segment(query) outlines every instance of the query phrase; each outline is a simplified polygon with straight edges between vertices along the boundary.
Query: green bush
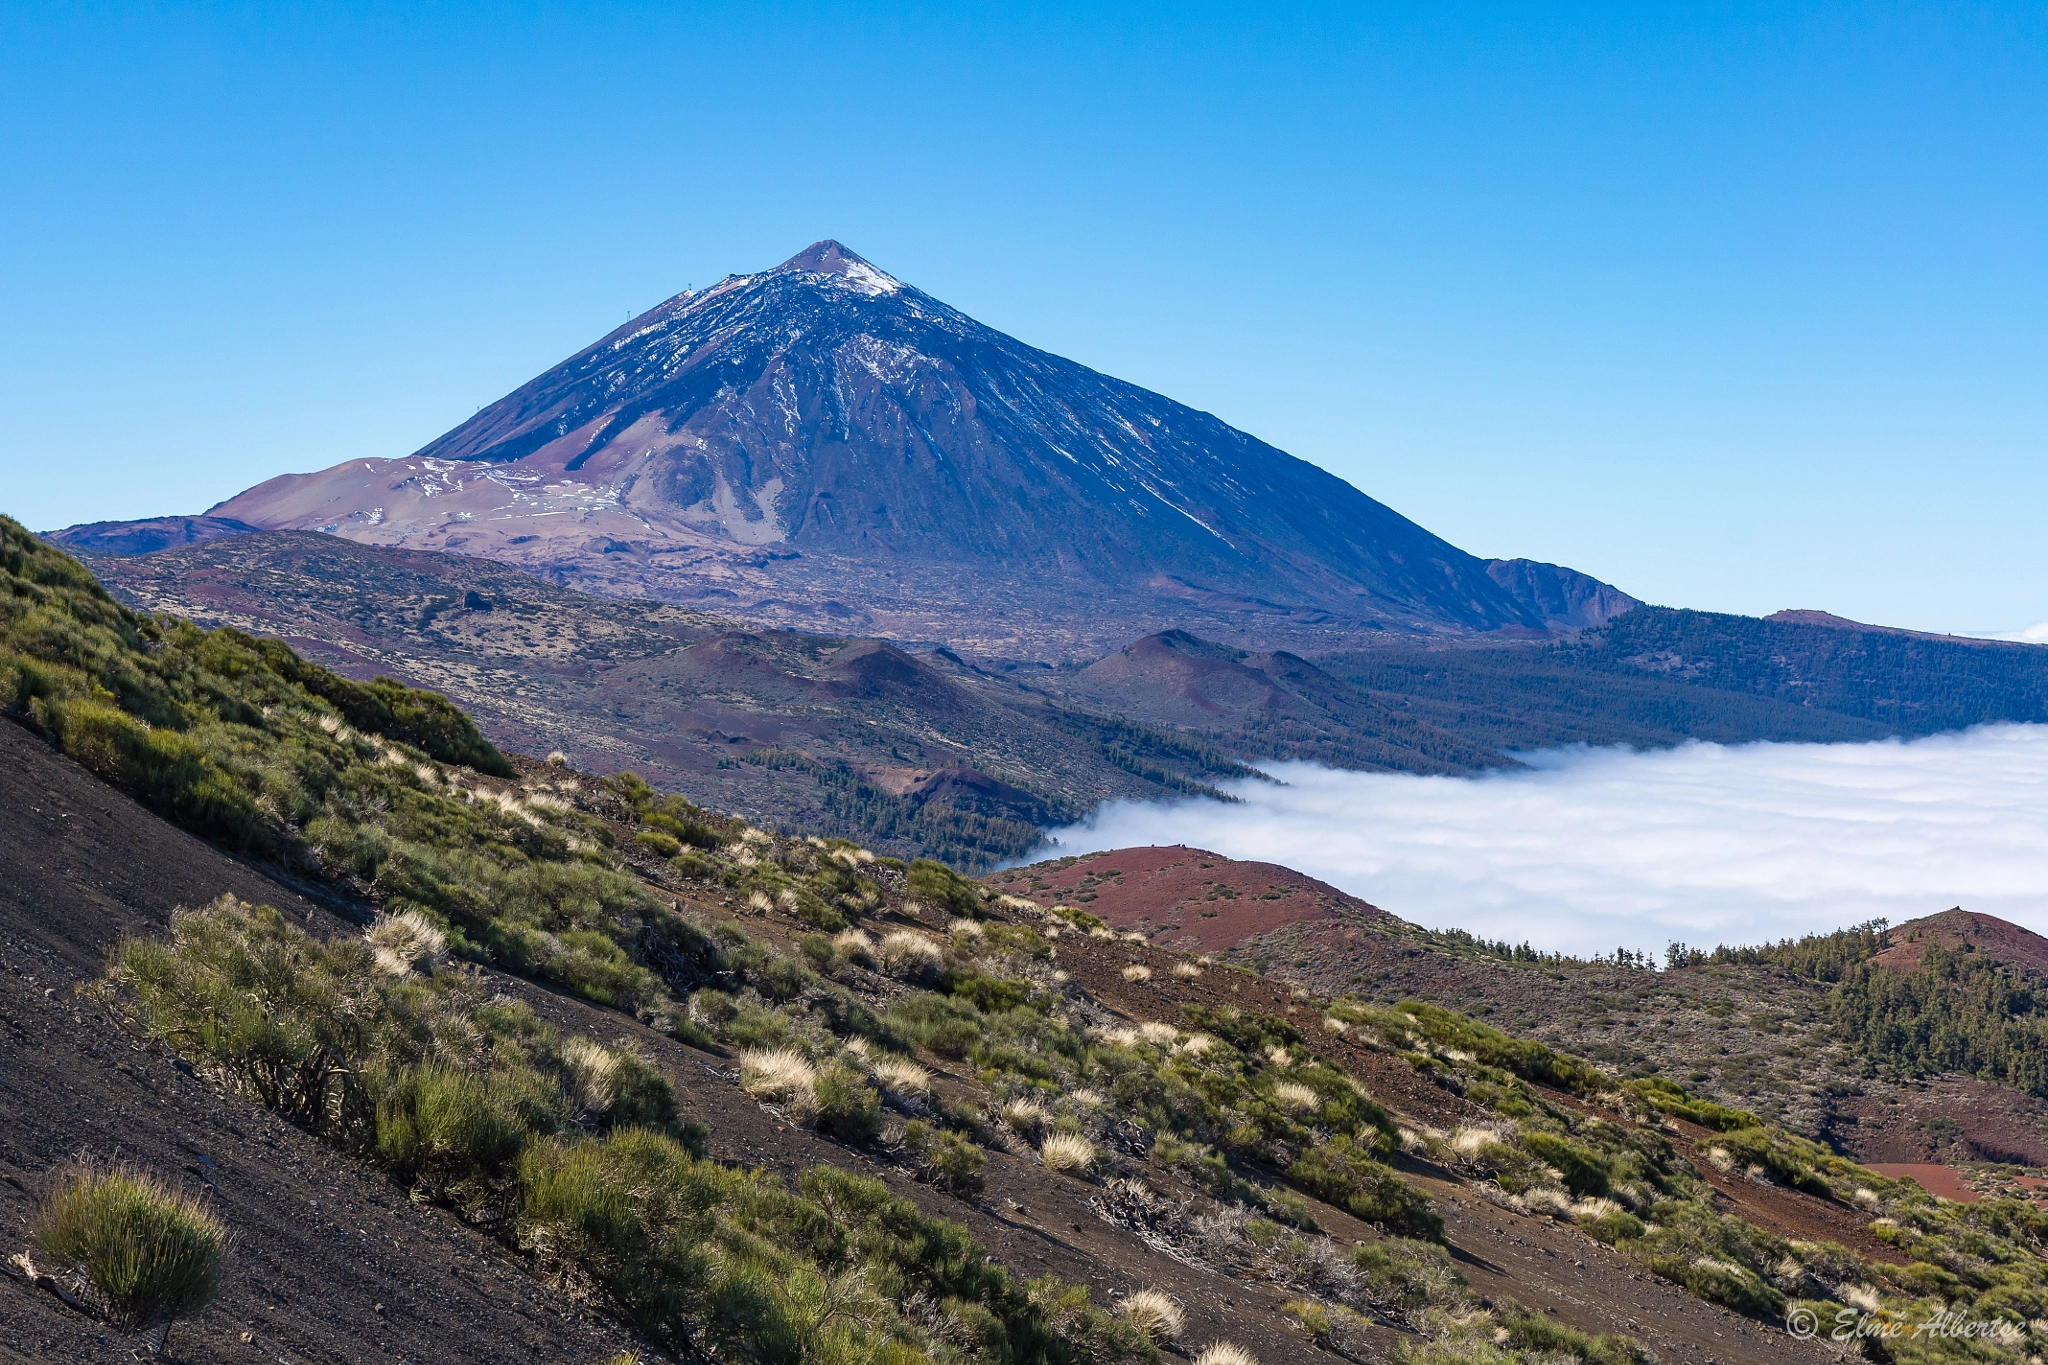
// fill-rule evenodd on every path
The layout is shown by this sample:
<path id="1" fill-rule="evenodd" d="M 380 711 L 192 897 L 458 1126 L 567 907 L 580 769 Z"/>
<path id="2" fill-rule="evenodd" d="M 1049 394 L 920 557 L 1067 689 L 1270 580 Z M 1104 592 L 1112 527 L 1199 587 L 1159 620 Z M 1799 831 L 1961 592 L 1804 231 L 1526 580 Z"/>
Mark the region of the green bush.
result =
<path id="1" fill-rule="evenodd" d="M 1754 1317 L 1772 1317 L 1781 1310 L 1786 1297 L 1749 1268 L 1733 1264 L 1655 1255 L 1645 1263 L 1652 1272 L 1685 1288 L 1696 1296 Z"/>
<path id="2" fill-rule="evenodd" d="M 1609 1245 L 1642 1237 L 1646 1230 L 1644 1224 L 1633 1215 L 1624 1210 L 1615 1210 L 1579 1224 L 1580 1229 L 1597 1240 Z"/>
<path id="3" fill-rule="evenodd" d="M 1391 1233 L 1441 1240 L 1444 1222 L 1426 1195 L 1415 1189 L 1390 1168 L 1366 1155 L 1368 1150 L 1341 1135 L 1307 1150 L 1288 1168 L 1288 1177 L 1313 1195 Z"/>
<path id="4" fill-rule="evenodd" d="M 674 858 L 681 854 L 683 846 L 676 838 L 659 830 L 643 830 L 635 836 L 635 843 L 665 858 Z"/>
<path id="5" fill-rule="evenodd" d="M 956 1193 L 971 1193 L 982 1188 L 986 1152 L 959 1133 L 941 1129 L 924 1120 L 911 1120 L 905 1127 L 904 1146 L 917 1162 L 921 1174 L 942 1187 Z"/>
<path id="6" fill-rule="evenodd" d="M 918 858 L 911 863 L 907 877 L 907 887 L 910 895 L 957 917 L 979 918 L 982 912 L 982 900 L 980 886 L 941 863 L 929 858 Z"/>
<path id="7" fill-rule="evenodd" d="M 714 1273 L 707 1247 L 723 1192 L 717 1168 L 698 1161 L 681 1144 L 644 1130 L 624 1129 L 599 1142 L 543 1143 L 527 1151 L 520 1168 L 522 1197 L 515 1237 L 545 1268 L 576 1271 L 594 1284 L 623 1319 L 655 1341 L 673 1347 L 688 1341 L 694 1321 L 710 1310 Z"/>
<path id="8" fill-rule="evenodd" d="M 928 993 L 918 993 L 901 999 L 890 1006 L 884 1018 L 918 1044 L 941 1056 L 955 1059 L 964 1058 L 981 1039 L 984 1029 L 982 1015 L 972 1004 Z"/>
<path id="9" fill-rule="evenodd" d="M 1610 1191 L 1610 1177 L 1606 1164 L 1598 1153 L 1568 1138 L 1542 1131 L 1521 1133 L 1519 1141 L 1532 1154 L 1557 1169 L 1571 1192 L 1579 1197 L 1604 1196 Z"/>
<path id="10" fill-rule="evenodd" d="M 504 1188 L 532 1130 L 509 1111 L 518 1104 L 517 1082 L 502 1075 L 481 1078 L 433 1064 L 404 1070 L 379 1102 L 377 1114 L 377 1155 L 394 1176 L 431 1197 L 470 1209 L 478 1208 Z"/>
<path id="11" fill-rule="evenodd" d="M 83 1276 L 98 1307 L 124 1331 L 162 1326 L 167 1338 L 170 1322 L 199 1313 L 216 1298 L 229 1238 L 221 1222 L 203 1205 L 146 1174 L 123 1167 L 79 1166 L 59 1175 L 38 1211 L 32 1235 L 37 1249 L 52 1261 Z"/>
<path id="12" fill-rule="evenodd" d="M 873 1138 L 882 1129 L 881 1104 L 878 1092 L 859 1071 L 842 1061 L 834 1061 L 819 1070 L 814 1088 L 818 1109 L 816 1124 L 820 1131 L 850 1143 L 863 1143 Z"/>

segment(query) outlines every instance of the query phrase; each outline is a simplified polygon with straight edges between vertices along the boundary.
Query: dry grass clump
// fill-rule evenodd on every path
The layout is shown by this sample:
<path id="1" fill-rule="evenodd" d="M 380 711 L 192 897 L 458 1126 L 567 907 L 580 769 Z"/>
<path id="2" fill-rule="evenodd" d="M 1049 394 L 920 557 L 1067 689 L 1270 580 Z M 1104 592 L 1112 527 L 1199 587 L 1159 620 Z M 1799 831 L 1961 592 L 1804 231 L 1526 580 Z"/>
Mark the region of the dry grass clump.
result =
<path id="1" fill-rule="evenodd" d="M 1001 1106 L 998 1110 L 999 1115 L 1017 1132 L 1028 1136 L 1037 1132 L 1050 1118 L 1048 1111 L 1036 1101 L 1028 1099 L 1015 1099 Z"/>
<path id="2" fill-rule="evenodd" d="M 1195 1033 L 1182 1038 L 1177 1045 L 1177 1050 L 1190 1057 L 1198 1057 L 1211 1050 L 1217 1045 L 1217 1040 L 1211 1035 L 1204 1033 Z"/>
<path id="3" fill-rule="evenodd" d="M 1571 1207 L 1570 1214 L 1576 1222 L 1591 1222 L 1624 1211 L 1621 1204 L 1611 1199 L 1597 1196 L 1590 1196 L 1581 1199 Z"/>
<path id="4" fill-rule="evenodd" d="M 1726 1149 L 1718 1146 L 1714 1146 L 1707 1149 L 1703 1154 L 1709 1162 L 1718 1170 L 1724 1173 L 1731 1171 L 1735 1164 L 1735 1157 Z"/>
<path id="5" fill-rule="evenodd" d="M 774 1049 L 749 1049 L 740 1054 L 742 1088 L 757 1099 L 802 1103 L 813 1099 L 817 1078 L 816 1069 L 802 1053 L 790 1048 Z"/>
<path id="6" fill-rule="evenodd" d="M 426 916 L 417 911 L 407 910 L 395 915 L 381 915 L 365 933 L 365 939 L 372 946 L 378 970 L 392 976 L 403 976 L 415 971 L 431 973 L 446 959 L 446 937 Z"/>
<path id="7" fill-rule="evenodd" d="M 884 1057 L 872 1064 L 872 1073 L 885 1090 L 898 1097 L 923 1097 L 931 1092 L 931 1074 L 926 1068 L 906 1058 Z"/>
<path id="8" fill-rule="evenodd" d="M 1450 1149 L 1461 1158 L 1471 1162 L 1485 1158 L 1493 1149 L 1506 1147 L 1501 1135 L 1492 1129 L 1481 1127 L 1464 1127 L 1457 1130 L 1449 1140 Z"/>
<path id="9" fill-rule="evenodd" d="M 1124 980 L 1134 983 L 1150 982 L 1153 974 L 1148 966 L 1134 963 L 1124 968 L 1121 974 Z"/>
<path id="10" fill-rule="evenodd" d="M 923 935 L 909 930 L 896 930 L 885 936 L 877 946 L 876 953 L 885 970 L 896 977 L 920 974 L 937 967 L 943 959 L 943 953 L 937 943 Z"/>
<path id="11" fill-rule="evenodd" d="M 1096 1151 L 1092 1143 L 1076 1134 L 1056 1133 L 1045 1138 L 1039 1149 L 1040 1160 L 1047 1169 L 1064 1172 L 1085 1172 L 1092 1167 L 1096 1158 Z"/>
<path id="12" fill-rule="evenodd" d="M 1199 978 L 1202 974 L 1202 968 L 1190 961 L 1182 960 L 1176 962 L 1172 968 L 1172 973 L 1175 978 L 1182 980 L 1193 980 Z"/>
<path id="13" fill-rule="evenodd" d="M 871 967 L 877 962 L 875 941 L 865 932 L 855 927 L 839 932 L 832 940 L 833 947 L 851 960 Z"/>
<path id="14" fill-rule="evenodd" d="M 1136 1046 L 1143 1036 L 1137 1029 L 1117 1026 L 1109 1026 L 1090 1030 L 1099 1041 L 1118 1047 L 1128 1048 Z"/>
<path id="15" fill-rule="evenodd" d="M 1861 1284 L 1844 1284 L 1837 1287 L 1836 1292 L 1841 1301 L 1866 1313 L 1878 1313 L 1882 1307 L 1881 1300 L 1876 1290 L 1872 1286 Z"/>
<path id="16" fill-rule="evenodd" d="M 1218 1341 L 1204 1348 L 1195 1359 L 1194 1365 L 1259 1365 L 1257 1358 L 1244 1347 L 1228 1341 Z"/>
<path id="17" fill-rule="evenodd" d="M 1088 937 L 1104 940 L 1116 940 L 1120 937 L 1117 932 L 1101 925 L 1096 925 L 1088 929 Z"/>
<path id="18" fill-rule="evenodd" d="M 959 918 L 952 921 L 947 927 L 947 932 L 952 938 L 978 940 L 984 936 L 985 928 L 980 922 L 969 919 Z"/>
<path id="19" fill-rule="evenodd" d="M 1520 1197 L 1530 1212 L 1538 1214 L 1550 1214 L 1570 1216 L 1575 1210 L 1571 1196 L 1563 1190 L 1545 1186 L 1539 1186 L 1524 1191 Z"/>
<path id="20" fill-rule="evenodd" d="M 774 900 L 763 891 L 757 890 L 749 895 L 747 902 L 748 908 L 758 914 L 766 914 L 774 909 Z"/>
<path id="21" fill-rule="evenodd" d="M 562 1056 L 574 1078 L 577 1096 L 587 1109 L 597 1111 L 608 1109 L 616 1098 L 617 1076 L 619 1061 L 617 1054 L 585 1037 L 579 1035 L 570 1038 L 562 1047 Z"/>
<path id="22" fill-rule="evenodd" d="M 1134 1292 L 1125 1298 L 1118 1309 L 1123 1316 L 1155 1343 L 1177 1339 L 1183 1329 L 1184 1315 L 1178 1304 L 1164 1292 L 1153 1288 L 1146 1288 Z"/>
<path id="23" fill-rule="evenodd" d="M 1292 1055 L 1286 1047 L 1276 1044 L 1269 1047 L 1265 1054 L 1267 1061 L 1272 1065 L 1278 1067 L 1287 1067 L 1293 1064 Z"/>
<path id="24" fill-rule="evenodd" d="M 1347 1022 L 1334 1016 L 1326 1016 L 1323 1020 L 1323 1026 L 1326 1032 L 1340 1036 L 1349 1032 L 1351 1025 Z"/>
<path id="25" fill-rule="evenodd" d="M 1179 1030 L 1171 1025 L 1160 1022 L 1144 1022 L 1139 1027 L 1139 1033 L 1145 1041 L 1160 1045 L 1171 1045 L 1177 1041 L 1180 1036 Z"/>
<path id="26" fill-rule="evenodd" d="M 1144 943 L 1149 942 L 1149 936 L 1139 931 L 1126 931 L 1121 936 L 1122 940 L 1127 942 Z"/>
<path id="27" fill-rule="evenodd" d="M 1298 1082 L 1282 1082 L 1273 1089 L 1273 1101 L 1285 1112 L 1295 1115 L 1306 1114 L 1317 1108 L 1321 1102 L 1320 1098 L 1312 1088 Z"/>
<path id="28" fill-rule="evenodd" d="M 84 1284 L 84 1298 L 124 1331 L 160 1327 L 166 1339 L 172 1321 L 198 1313 L 218 1296 L 220 1272 L 230 1242 L 225 1227 L 207 1207 L 151 1175 L 127 1167 L 81 1164 L 60 1175 L 38 1210 L 32 1234 L 37 1250 Z"/>

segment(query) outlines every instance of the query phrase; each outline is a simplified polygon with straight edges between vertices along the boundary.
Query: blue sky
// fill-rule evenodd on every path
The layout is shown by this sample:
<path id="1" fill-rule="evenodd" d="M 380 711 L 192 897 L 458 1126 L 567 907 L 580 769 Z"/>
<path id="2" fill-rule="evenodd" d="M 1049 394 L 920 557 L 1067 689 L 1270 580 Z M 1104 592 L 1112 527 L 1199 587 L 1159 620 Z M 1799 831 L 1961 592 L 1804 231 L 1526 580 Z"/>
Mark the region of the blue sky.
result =
<path id="1" fill-rule="evenodd" d="M 408 452 L 625 318 L 689 284 L 772 264 L 825 235 L 1003 330 L 1205 409 L 1327 468 L 1473 552 L 1565 561 L 1658 602 L 1752 612 L 1802 605 L 1931 630 L 2015 630 L 2048 614 L 2048 12 L 2038 6 L 1386 7 L 548 6 L 37 6 L 0 4 L 0 171 L 1 507 L 35 526 L 199 509 L 271 474 Z"/>

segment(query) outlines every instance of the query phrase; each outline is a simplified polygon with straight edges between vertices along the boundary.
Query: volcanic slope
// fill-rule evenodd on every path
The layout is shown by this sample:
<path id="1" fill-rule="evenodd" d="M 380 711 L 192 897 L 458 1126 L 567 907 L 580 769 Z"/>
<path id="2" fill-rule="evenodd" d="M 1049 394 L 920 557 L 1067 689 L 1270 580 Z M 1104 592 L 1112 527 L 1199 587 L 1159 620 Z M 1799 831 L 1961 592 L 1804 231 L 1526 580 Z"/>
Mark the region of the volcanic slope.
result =
<path id="1" fill-rule="evenodd" d="M 1916 1192 L 1787 1135 L 1702 1108 L 1679 1088 L 1640 1088 L 1431 1007 L 1381 1011 L 1122 939 L 1086 915 L 985 893 L 936 863 L 903 864 L 842 843 L 774 835 L 618 777 L 498 755 L 436 697 L 350 684 L 268 642 L 125 614 L 71 564 L 3 523 L 6 576 L 0 648 L 14 714 L 149 803 L 264 860 L 252 865 L 212 856 L 30 734 L 9 731 L 7 808 L 28 811 L 0 841 L 5 941 L 19 948 L 5 999 L 17 1046 L 46 1048 L 32 1085 L 2 1090 L 19 1194 L 84 1145 L 213 1187 L 239 1234 L 224 1302 L 187 1327 L 187 1358 L 372 1359 L 505 1359 L 507 1331 L 551 1359 L 590 1359 L 618 1338 L 542 1339 L 589 1321 L 536 1290 L 567 1285 L 671 1345 L 699 1339 L 748 1357 L 816 1330 L 872 1352 L 877 1331 L 935 1358 L 1147 1360 L 1120 1306 L 1149 1284 L 1180 1300 L 1182 1355 L 1227 1334 L 1269 1364 L 1430 1348 L 1442 1359 L 1633 1361 L 1629 1332 L 1666 1361 L 1809 1359 L 1771 1318 L 1794 1296 L 1877 1293 L 1914 1312 L 1935 1292 L 1907 1256 L 1971 1268 L 1951 1243 L 2006 1255 L 2001 1294 L 2048 1292 L 2006 1224 L 1967 1224 Z M 236 1082 L 240 1033 L 181 1026 L 187 1011 L 244 1008 L 206 975 L 252 933 L 321 973 L 351 973 L 351 1021 L 405 1009 L 407 1024 L 339 1073 L 390 1089 L 375 1106 L 289 1108 L 303 1127 L 268 1125 Z M 411 1160 L 408 1096 L 427 1084 L 512 1099 L 462 1180 Z M 16 1278 L 0 1289 L 26 1359 L 134 1350 Z M 684 1175 L 717 1255 L 678 1280 L 646 1273 L 671 1242 L 624 1235 L 665 1211 L 666 1170 Z M 113 973 L 90 995 L 72 991 L 115 937 L 162 935 L 164 905 L 220 891 L 281 906 L 281 920 L 221 900 L 172 925 L 169 945 L 115 951 Z M 594 1245 L 553 1213 L 585 1187 L 549 1174 L 635 1164 Z M 387 1215 L 435 1231 L 471 1295 L 381 1251 Z M 266 1011 L 311 1025 L 333 1000 L 291 974 L 262 982 Z M 1731 1148 L 1774 1177 L 1724 1178 Z M 1870 1231 L 1875 1214 L 1911 1230 L 1898 1249 Z M 346 1122 L 375 1123 L 375 1141 L 346 1142 Z M 1979 1289 L 1967 1280 L 1944 1291 L 1969 1310 Z"/>
<path id="2" fill-rule="evenodd" d="M 92 561 L 111 589 L 134 606 L 280 638 L 350 677 L 388 674 L 457 698 L 493 737 L 526 752 L 560 751 L 589 768 L 632 767 L 654 781 L 763 822 L 853 837 L 892 853 L 937 855 L 967 866 L 986 866 L 1037 845 L 1041 826 L 1070 820 L 1103 799 L 1196 792 L 1248 770 L 1210 748 L 1058 699 L 1019 680 L 1045 673 L 991 674 L 944 653 L 912 655 L 886 643 L 754 629 L 693 609 L 583 594 L 479 558 L 367 546 L 323 534 L 280 532 L 240 536 L 149 555 Z"/>
<path id="3" fill-rule="evenodd" d="M 485 555 L 600 592 L 693 604 L 761 624 L 945 644 L 995 658 L 1084 659 L 1146 632 L 1179 626 L 1210 636 L 1296 638 L 1332 648 L 1396 633 L 1544 632 L 1592 625 L 1636 604 L 1625 593 L 1559 566 L 1476 559 L 1328 474 L 1199 412 L 999 334 L 827 240 L 775 268 L 676 296 L 568 359 L 404 460 L 355 460 L 315 474 L 281 476 L 220 504 L 209 515 L 271 528 L 321 529 L 369 543 Z"/>
<path id="4" fill-rule="evenodd" d="M 1967 1169 L 1974 1183 L 2003 1179 L 1994 1167 L 2048 1168 L 2048 1085 L 1963 1049 L 1934 1061 L 1873 1046 L 1872 1035 L 1943 1036 L 2031 1028 L 2041 1019 L 2035 993 L 2048 986 L 2048 940 L 1995 917 L 1954 909 L 1871 934 L 1853 931 L 1785 944 L 1696 952 L 1679 946 L 1661 973 L 1640 964 L 1565 958 L 1420 928 L 1346 893 L 1289 869 L 1178 846 L 1132 848 L 1054 859 L 987 875 L 990 887 L 1076 907 L 1159 945 L 1209 953 L 1315 991 L 1388 1003 L 1417 999 L 1448 1002 L 1504 1028 L 1598 1061 L 1626 1075 L 1666 1075 L 1720 1104 L 1758 1112 L 1868 1162 L 1939 1162 Z M 1967 961 L 1995 963 L 2005 987 L 1963 975 L 1946 993 L 1937 987 Z M 1863 999 L 1890 1002 L 1888 1020 L 1873 1028 Z M 2001 1003 L 1980 1024 L 1967 1008 L 1978 997 Z M 1951 955 L 1929 964 L 1930 947 Z"/>

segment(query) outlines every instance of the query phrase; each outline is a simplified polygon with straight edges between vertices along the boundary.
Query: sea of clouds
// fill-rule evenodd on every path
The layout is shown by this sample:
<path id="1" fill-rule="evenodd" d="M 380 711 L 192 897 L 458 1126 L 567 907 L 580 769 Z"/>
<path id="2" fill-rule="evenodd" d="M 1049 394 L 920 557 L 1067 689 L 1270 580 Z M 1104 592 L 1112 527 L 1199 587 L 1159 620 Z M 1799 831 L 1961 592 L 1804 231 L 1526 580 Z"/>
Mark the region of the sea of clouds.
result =
<path id="1" fill-rule="evenodd" d="M 1624 947 L 1661 954 L 1667 943 L 1748 943 L 1832 929 L 1882 916 L 1896 923 L 1959 905 L 2048 933 L 2048 725 L 1999 725 L 1905 742 L 1723 745 L 1695 743 L 1664 751 L 1572 748 L 1521 755 L 1525 768 L 1461 778 L 1353 773 L 1293 762 L 1265 767 L 1277 782 L 1241 781 L 1227 787 L 1241 804 L 1204 800 L 1111 803 L 1085 823 L 1053 832 L 1063 854 L 1150 844 L 1187 844 L 1236 858 L 1276 862 L 1318 877 L 1413 922 L 1584 955 Z"/>

